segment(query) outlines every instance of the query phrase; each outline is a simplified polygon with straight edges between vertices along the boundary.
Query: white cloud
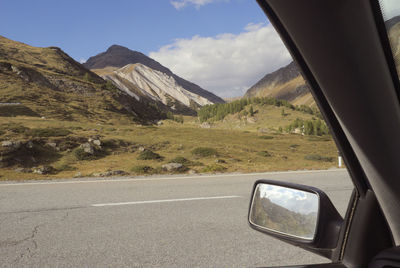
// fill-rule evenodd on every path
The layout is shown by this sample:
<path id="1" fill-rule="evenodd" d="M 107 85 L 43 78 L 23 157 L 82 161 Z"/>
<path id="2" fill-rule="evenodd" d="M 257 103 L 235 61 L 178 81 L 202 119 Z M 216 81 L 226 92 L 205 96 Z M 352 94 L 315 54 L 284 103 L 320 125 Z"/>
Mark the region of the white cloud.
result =
<path id="1" fill-rule="evenodd" d="M 400 15 L 400 2 L 397 0 L 382 0 L 380 1 L 382 13 L 385 20 L 391 19 L 392 17 Z"/>
<path id="2" fill-rule="evenodd" d="M 189 39 L 177 39 L 171 44 L 162 47 L 156 52 L 151 52 L 150 56 L 172 70 L 176 74 L 201 86 L 207 90 L 211 91 L 222 97 L 242 96 L 249 87 L 250 87 L 266 74 L 273 71 L 287 64 L 291 61 L 291 57 L 280 38 L 271 24 L 248 24 L 242 33 L 238 34 L 231 34 L 227 33 L 218 35 L 213 37 L 207 37 L 195 36 Z"/>
<path id="3" fill-rule="evenodd" d="M 204 5 L 209 4 L 213 2 L 222 1 L 230 1 L 228 0 L 175 0 L 169 2 L 178 10 L 183 8 L 189 4 L 190 4 L 194 5 L 197 9 Z"/>
<path id="4" fill-rule="evenodd" d="M 82 58 L 78 61 L 82 64 L 85 63 L 87 60 L 83 58 Z"/>

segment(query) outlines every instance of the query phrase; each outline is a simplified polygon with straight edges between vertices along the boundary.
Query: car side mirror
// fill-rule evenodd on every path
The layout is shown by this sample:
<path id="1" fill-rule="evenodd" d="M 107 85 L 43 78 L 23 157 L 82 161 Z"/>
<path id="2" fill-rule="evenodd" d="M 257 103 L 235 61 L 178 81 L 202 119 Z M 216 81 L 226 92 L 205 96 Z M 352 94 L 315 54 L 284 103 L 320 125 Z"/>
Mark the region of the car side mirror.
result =
<path id="1" fill-rule="evenodd" d="M 258 180 L 254 186 L 248 216 L 248 220 L 251 227 L 256 230 L 297 246 L 301 247 L 325 257 L 331 258 L 332 252 L 336 248 L 339 235 L 343 220 L 325 193 L 317 188 L 302 185 L 266 180 Z"/>

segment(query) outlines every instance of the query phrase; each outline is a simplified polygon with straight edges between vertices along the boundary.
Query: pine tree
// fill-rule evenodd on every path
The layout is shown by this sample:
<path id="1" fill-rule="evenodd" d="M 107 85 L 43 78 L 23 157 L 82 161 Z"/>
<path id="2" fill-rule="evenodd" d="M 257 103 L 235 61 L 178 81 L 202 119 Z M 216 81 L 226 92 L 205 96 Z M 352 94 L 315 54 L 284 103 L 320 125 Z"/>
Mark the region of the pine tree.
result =
<path id="1" fill-rule="evenodd" d="M 254 116 L 255 112 L 254 114 L 253 106 L 250 106 L 249 112 L 250 114 L 250 116 Z"/>

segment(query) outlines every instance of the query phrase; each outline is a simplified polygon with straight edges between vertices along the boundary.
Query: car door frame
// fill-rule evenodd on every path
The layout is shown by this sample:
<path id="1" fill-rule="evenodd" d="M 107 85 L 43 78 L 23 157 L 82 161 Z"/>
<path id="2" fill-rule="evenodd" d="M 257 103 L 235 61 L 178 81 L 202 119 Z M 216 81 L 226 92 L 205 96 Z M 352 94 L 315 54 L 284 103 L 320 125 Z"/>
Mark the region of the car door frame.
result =
<path id="1" fill-rule="evenodd" d="M 257 0 L 298 64 L 327 123 L 334 139 L 343 156 L 345 163 L 356 189 L 351 199 L 339 237 L 338 244 L 332 258 L 333 262 L 341 263 L 347 267 L 365 267 L 372 258 L 381 250 L 400 243 L 400 213 L 394 213 L 400 206 L 400 198 L 396 198 L 396 193 L 400 193 L 400 184 L 393 181 L 400 172 L 400 166 L 393 160 L 400 156 L 400 142 L 395 139 L 388 145 L 385 140 L 400 137 L 400 126 L 399 85 L 397 74 L 378 1 L 374 0 Z M 379 124 L 379 130 L 368 125 L 368 120 Z M 390 122 L 384 118 L 385 112 L 389 114 Z M 381 155 L 386 150 L 388 155 Z M 362 58 L 366 54 L 369 58 Z"/>

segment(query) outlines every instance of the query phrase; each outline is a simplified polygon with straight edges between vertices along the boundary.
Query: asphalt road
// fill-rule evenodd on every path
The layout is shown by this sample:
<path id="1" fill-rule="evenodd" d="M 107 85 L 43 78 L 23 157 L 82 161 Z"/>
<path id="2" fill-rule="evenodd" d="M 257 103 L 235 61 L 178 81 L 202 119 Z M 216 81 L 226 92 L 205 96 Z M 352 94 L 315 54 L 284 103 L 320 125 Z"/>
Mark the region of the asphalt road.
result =
<path id="1" fill-rule="evenodd" d="M 247 223 L 247 214 L 251 189 L 255 180 L 261 178 L 286 181 L 315 186 L 325 191 L 331 199 L 341 214 L 345 213 L 352 189 L 350 178 L 345 170 L 330 170 L 330 171 L 216 175 L 128 178 L 67 180 L 20 183 L 6 182 L 0 183 L 0 267 L 246 267 L 320 263 L 328 260 L 284 243 L 252 230 Z"/>

